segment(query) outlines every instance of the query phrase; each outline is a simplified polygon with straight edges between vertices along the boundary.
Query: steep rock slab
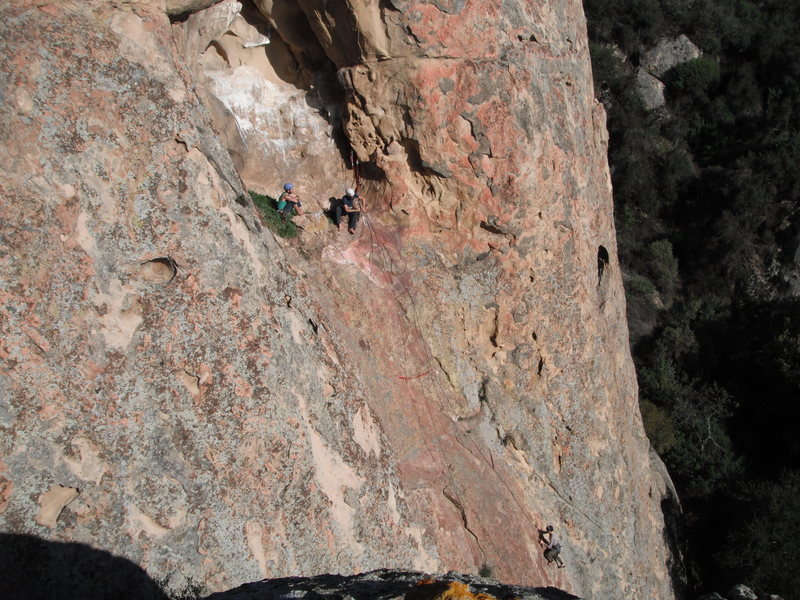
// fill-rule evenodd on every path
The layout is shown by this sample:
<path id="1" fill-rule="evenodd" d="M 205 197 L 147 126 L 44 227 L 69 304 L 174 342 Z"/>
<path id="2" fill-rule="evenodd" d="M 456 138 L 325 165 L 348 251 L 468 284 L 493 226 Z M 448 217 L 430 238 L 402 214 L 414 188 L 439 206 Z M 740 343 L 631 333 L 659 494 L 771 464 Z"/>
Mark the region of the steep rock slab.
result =
<path id="1" fill-rule="evenodd" d="M 345 131 L 367 174 L 361 189 L 372 207 L 359 240 L 333 243 L 322 255 L 336 265 L 326 286 L 338 292 L 337 306 L 351 307 L 350 330 L 381 331 L 396 309 L 402 316 L 391 339 L 367 342 L 359 332 L 351 335 L 354 362 L 367 366 L 362 375 L 386 399 L 374 408 L 395 448 L 413 460 L 399 463 L 403 484 L 416 490 L 411 501 L 421 515 L 427 505 L 435 519 L 428 529 L 451 530 L 447 503 L 454 505 L 468 533 L 468 546 L 451 536 L 448 553 L 454 564 L 487 562 L 507 581 L 551 580 L 542 568 L 533 524 L 555 521 L 570 540 L 571 568 L 552 581 L 585 596 L 624 594 L 639 597 L 671 597 L 661 501 L 675 493 L 658 459 L 651 456 L 638 411 L 635 377 L 627 343 L 623 292 L 616 258 L 603 109 L 593 100 L 584 22 L 580 2 L 398 2 L 382 7 L 370 2 L 351 2 L 359 34 L 348 35 L 346 22 L 324 2 L 300 2 L 348 92 Z M 389 42 L 374 42 L 375 11 Z M 424 430 L 442 432 L 423 446 L 408 439 L 424 439 Z M 337 328 L 336 307 L 330 307 L 330 323 Z"/>
<path id="2" fill-rule="evenodd" d="M 245 201 L 238 175 L 210 126 L 187 69 L 180 65 L 166 15 L 146 6 L 115 7 L 100 2 L 2 8 L 0 43 L 5 56 L 0 77 L 4 104 L 0 129 L 0 239 L 3 248 L 0 269 L 0 390 L 0 530 L 79 542 L 131 559 L 157 577 L 190 577 L 213 590 L 268 576 L 407 565 L 435 565 L 436 547 L 409 515 L 395 463 L 359 386 L 340 346 L 314 331 L 320 318 L 308 310 L 303 286 L 279 245 L 260 225 Z"/>

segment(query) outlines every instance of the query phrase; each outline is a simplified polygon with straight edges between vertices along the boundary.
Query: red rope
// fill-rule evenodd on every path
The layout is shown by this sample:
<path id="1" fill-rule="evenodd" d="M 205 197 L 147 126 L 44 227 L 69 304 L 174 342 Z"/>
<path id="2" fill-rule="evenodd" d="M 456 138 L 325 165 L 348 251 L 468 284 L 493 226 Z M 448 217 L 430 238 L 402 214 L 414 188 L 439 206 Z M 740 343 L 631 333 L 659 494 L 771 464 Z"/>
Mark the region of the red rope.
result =
<path id="1" fill-rule="evenodd" d="M 417 376 L 409 377 L 401 376 L 397 376 L 398 379 L 405 380 L 413 380 L 418 379 L 427 375 L 430 374 L 430 371 L 427 371 Z"/>

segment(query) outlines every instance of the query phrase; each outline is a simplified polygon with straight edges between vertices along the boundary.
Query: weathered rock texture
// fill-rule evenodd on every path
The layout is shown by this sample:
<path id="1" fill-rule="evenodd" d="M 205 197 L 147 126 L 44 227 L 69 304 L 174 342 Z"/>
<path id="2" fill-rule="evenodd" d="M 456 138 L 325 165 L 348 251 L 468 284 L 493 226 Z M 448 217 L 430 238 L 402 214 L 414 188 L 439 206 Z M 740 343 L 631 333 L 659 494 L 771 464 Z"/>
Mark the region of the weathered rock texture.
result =
<path id="1" fill-rule="evenodd" d="M 216 591 L 259 578 L 394 567 L 475 572 L 484 564 L 503 582 L 560 588 L 585 597 L 669 598 L 673 594 L 660 504 L 671 488 L 643 433 L 627 336 L 613 225 L 603 110 L 593 99 L 584 20 L 579 0 L 292 1 L 218 4 L 171 24 L 163 3 L 95 1 L 44 5 L 18 1 L 0 8 L 0 83 L 3 98 L 0 163 L 0 359 L 0 526 L 3 530 L 89 544 L 139 563 L 154 576 L 192 577 Z M 263 229 L 244 195 L 240 172 L 249 186 L 271 189 L 290 177 L 305 195 L 307 232 L 289 246 Z M 336 235 L 319 214 L 328 197 L 357 181 L 369 207 L 356 236 Z M 549 523 L 564 537 L 566 569 L 547 567 L 537 541 L 537 528 Z"/>

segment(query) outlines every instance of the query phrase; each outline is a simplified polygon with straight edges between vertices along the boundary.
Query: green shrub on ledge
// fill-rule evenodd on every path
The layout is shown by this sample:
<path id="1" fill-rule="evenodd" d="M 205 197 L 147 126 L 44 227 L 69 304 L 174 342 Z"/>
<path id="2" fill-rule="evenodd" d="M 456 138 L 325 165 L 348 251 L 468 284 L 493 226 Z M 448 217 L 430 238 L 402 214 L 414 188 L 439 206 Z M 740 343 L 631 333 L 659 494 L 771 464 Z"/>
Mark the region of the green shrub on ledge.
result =
<path id="1" fill-rule="evenodd" d="M 275 233 L 279 236 L 285 238 L 293 238 L 297 236 L 297 226 L 289 219 L 284 219 L 277 210 L 277 200 L 271 197 L 257 193 L 253 191 L 248 191 L 249 195 L 260 213 L 265 224 Z"/>

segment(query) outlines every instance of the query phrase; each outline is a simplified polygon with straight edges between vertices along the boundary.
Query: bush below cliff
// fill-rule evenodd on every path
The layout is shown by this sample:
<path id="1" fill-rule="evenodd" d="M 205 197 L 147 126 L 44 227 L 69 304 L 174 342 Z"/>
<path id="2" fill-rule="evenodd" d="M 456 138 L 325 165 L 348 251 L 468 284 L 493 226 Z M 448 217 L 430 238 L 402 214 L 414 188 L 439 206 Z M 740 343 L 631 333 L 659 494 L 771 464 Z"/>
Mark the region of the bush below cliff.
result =
<path id="1" fill-rule="evenodd" d="M 800 466 L 800 448 L 793 433 L 798 419 L 797 341 L 800 337 L 797 254 L 800 231 L 800 180 L 795 166 L 800 155 L 800 42 L 800 8 L 780 1 L 705 0 L 689 3 L 671 0 L 625 1 L 609 9 L 608 3 L 585 0 L 597 93 L 609 113 L 610 152 L 621 260 L 628 275 L 626 287 L 645 425 L 653 443 L 666 462 L 684 500 L 697 576 L 696 589 L 723 588 L 739 578 L 758 588 L 789 594 L 800 585 L 799 575 L 781 568 L 800 552 L 799 536 L 776 532 L 796 530 L 800 515 L 792 496 Z M 640 57 L 660 40 L 683 32 L 704 51 L 703 57 L 678 65 L 664 74 L 666 107 L 647 111 L 635 89 Z M 760 540 L 754 547 L 746 542 L 750 535 Z"/>

